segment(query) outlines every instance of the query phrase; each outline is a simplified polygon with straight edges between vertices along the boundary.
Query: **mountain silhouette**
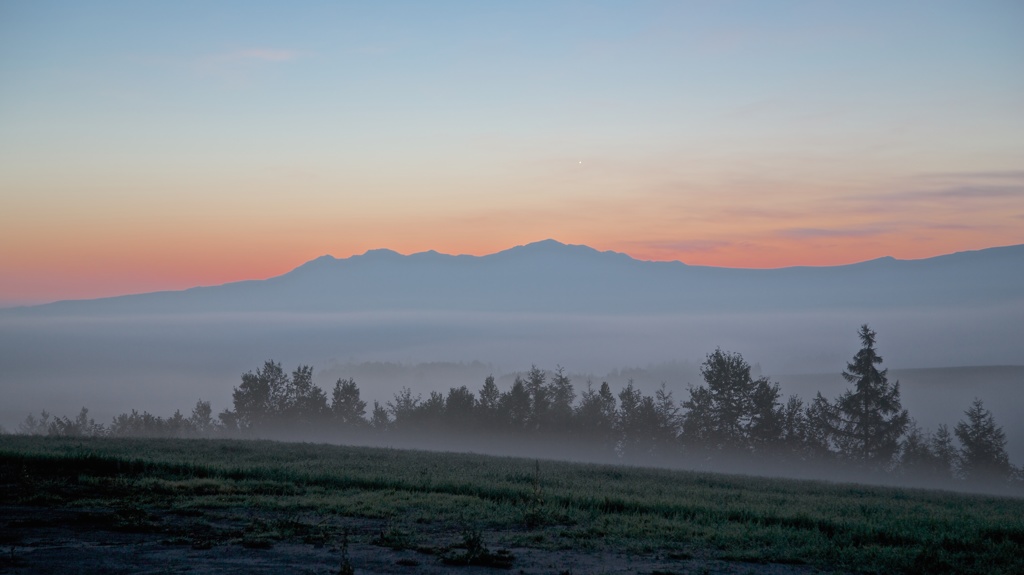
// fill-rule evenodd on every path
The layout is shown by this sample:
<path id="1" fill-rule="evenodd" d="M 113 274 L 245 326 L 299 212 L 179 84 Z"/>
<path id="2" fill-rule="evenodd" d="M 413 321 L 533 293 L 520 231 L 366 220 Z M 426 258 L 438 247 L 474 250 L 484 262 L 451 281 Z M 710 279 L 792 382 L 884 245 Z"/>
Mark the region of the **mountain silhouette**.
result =
<path id="1" fill-rule="evenodd" d="M 680 262 L 642 261 L 620 253 L 546 240 L 483 256 L 449 255 L 431 251 L 405 255 L 384 248 L 340 260 L 325 254 L 277 277 L 206 287 L 87 300 L 76 300 L 4 310 L 3 314 L 137 314 L 235 312 L 454 311 L 631 314 L 710 312 L 796 311 L 989 306 L 1024 300 L 1024 245 L 1000 247 L 917 260 L 899 260 L 887 257 L 844 266 L 741 269 L 686 265 Z"/>

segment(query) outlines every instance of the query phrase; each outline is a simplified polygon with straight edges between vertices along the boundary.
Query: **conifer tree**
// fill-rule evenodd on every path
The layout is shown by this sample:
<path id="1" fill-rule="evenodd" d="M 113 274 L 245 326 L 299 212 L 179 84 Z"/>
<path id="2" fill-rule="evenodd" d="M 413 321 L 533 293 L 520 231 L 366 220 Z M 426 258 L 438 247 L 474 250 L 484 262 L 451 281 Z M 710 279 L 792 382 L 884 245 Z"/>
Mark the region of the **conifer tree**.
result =
<path id="1" fill-rule="evenodd" d="M 573 412 L 573 406 L 576 396 L 571 380 L 565 373 L 564 368 L 558 366 L 554 373 L 548 386 L 549 408 L 549 423 L 552 431 L 566 432 L 570 429 Z"/>
<path id="2" fill-rule="evenodd" d="M 953 431 L 961 443 L 960 458 L 960 469 L 964 479 L 977 483 L 996 483 L 1009 480 L 1012 470 L 1005 448 L 1006 442 L 1005 434 L 1000 426 L 997 426 L 990 411 L 984 408 L 981 399 L 975 399 L 971 406 L 965 413 L 967 421 L 960 420 Z"/>
<path id="3" fill-rule="evenodd" d="M 634 382 L 630 379 L 618 395 L 619 401 L 619 407 L 617 419 L 617 429 L 619 436 L 619 454 L 626 458 L 635 458 L 649 454 L 654 446 L 657 437 L 658 419 L 654 398 L 643 395 L 641 391 L 634 386 Z"/>
<path id="4" fill-rule="evenodd" d="M 475 395 L 465 386 L 461 386 L 457 388 L 451 387 L 445 400 L 444 413 L 444 417 L 446 426 L 452 429 L 461 430 L 466 430 L 470 428 L 475 424 L 474 417 L 474 413 L 477 405 Z"/>
<path id="5" fill-rule="evenodd" d="M 531 400 L 528 422 L 531 429 L 536 430 L 547 427 L 550 422 L 551 396 L 550 390 L 546 382 L 547 378 L 544 371 L 533 365 L 527 374 L 525 384 Z"/>
<path id="6" fill-rule="evenodd" d="M 489 416 L 493 416 L 497 410 L 500 399 L 501 393 L 495 382 L 493 375 L 489 375 L 485 380 L 484 384 L 478 394 L 477 404 L 481 410 Z"/>
<path id="7" fill-rule="evenodd" d="M 681 429 L 682 417 L 680 413 L 680 404 L 674 400 L 672 392 L 667 389 L 667 385 L 663 382 L 655 394 L 654 399 L 656 433 L 654 438 L 655 442 L 655 450 L 661 455 L 672 455 L 678 451 L 678 440 Z"/>
<path id="8" fill-rule="evenodd" d="M 879 370 L 877 366 L 883 361 L 875 350 L 876 334 L 865 323 L 858 332 L 862 346 L 842 374 L 847 382 L 854 384 L 854 390 L 848 390 L 836 400 L 830 431 L 841 455 L 867 468 L 884 470 L 891 466 L 900 446 L 900 441 L 909 424 L 909 414 L 901 405 L 899 383 L 890 384 L 887 378 L 887 369 Z"/>
<path id="9" fill-rule="evenodd" d="M 387 409 L 377 401 L 375 399 L 371 418 L 369 424 L 376 431 L 383 432 L 389 429 L 392 423 Z"/>
<path id="10" fill-rule="evenodd" d="M 598 390 L 593 389 L 592 385 L 589 381 L 586 389 L 581 395 L 581 401 L 574 414 L 576 430 L 583 441 L 595 446 L 600 455 L 611 455 L 614 451 L 616 440 L 616 420 L 617 416 L 616 399 L 607 382 L 603 382 Z"/>
<path id="11" fill-rule="evenodd" d="M 934 437 L 921 429 L 915 421 L 911 419 L 902 442 L 898 470 L 903 475 L 918 481 L 937 482 L 949 477 L 942 473 L 943 462 L 933 448 L 935 441 Z"/>
<path id="12" fill-rule="evenodd" d="M 959 453 L 953 443 L 953 435 L 949 430 L 948 426 L 944 424 L 940 424 L 931 439 L 931 449 L 937 458 L 938 464 L 937 472 L 940 478 L 944 480 L 954 479 L 960 464 Z"/>
<path id="13" fill-rule="evenodd" d="M 501 393 L 495 382 L 493 375 L 488 375 L 482 387 L 477 393 L 475 415 L 477 427 L 483 431 L 495 431 L 501 427 Z"/>
<path id="14" fill-rule="evenodd" d="M 499 403 L 500 416 L 504 425 L 514 432 L 521 432 L 526 429 L 530 420 L 531 410 L 531 396 L 525 382 L 517 375 L 510 390 L 502 394 Z"/>

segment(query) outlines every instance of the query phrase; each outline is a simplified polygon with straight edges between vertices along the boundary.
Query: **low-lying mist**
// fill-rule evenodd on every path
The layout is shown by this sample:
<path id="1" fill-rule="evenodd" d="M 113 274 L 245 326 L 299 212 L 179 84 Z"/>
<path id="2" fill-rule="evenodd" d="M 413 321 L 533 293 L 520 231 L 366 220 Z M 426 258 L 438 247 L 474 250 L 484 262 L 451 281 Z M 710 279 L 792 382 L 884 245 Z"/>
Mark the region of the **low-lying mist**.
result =
<path id="1" fill-rule="evenodd" d="M 816 313 L 625 316 L 478 313 L 215 314 L 105 318 L 0 317 L 0 388 L 4 395 L 0 424 L 10 431 L 28 414 L 45 409 L 58 415 L 73 415 L 84 405 L 99 423 L 132 409 L 167 416 L 177 408 L 186 413 L 199 398 L 211 402 L 215 412 L 231 406 L 231 389 L 239 384 L 240 376 L 272 358 L 290 370 L 301 364 L 313 365 L 316 384 L 329 389 L 337 378 L 355 378 L 366 401 L 388 402 L 403 386 L 423 395 L 464 385 L 475 391 L 491 373 L 503 387 L 533 364 L 549 371 L 560 365 L 570 374 L 577 391 L 606 380 L 616 391 L 632 378 L 639 389 L 651 394 L 663 381 L 678 402 L 687 398 L 687 385 L 701 383 L 697 366 L 717 347 L 742 354 L 760 373 L 780 383 L 785 396 L 795 392 L 807 402 L 818 390 L 831 399 L 847 388 L 839 375 L 857 349 L 856 327 L 867 322 L 880 334 L 878 347 L 893 380 L 901 380 L 904 405 L 923 428 L 932 429 L 940 423 L 955 424 L 974 397 L 980 397 L 1006 431 L 1011 461 L 1024 462 L 1024 427 L 1015 408 L 1024 396 L 1023 369 L 933 369 L 963 366 L 1024 366 L 1024 305 L 1009 309 L 1004 305 L 996 309 L 977 308 L 934 312 L 880 312 L 873 317 L 843 312 Z"/>

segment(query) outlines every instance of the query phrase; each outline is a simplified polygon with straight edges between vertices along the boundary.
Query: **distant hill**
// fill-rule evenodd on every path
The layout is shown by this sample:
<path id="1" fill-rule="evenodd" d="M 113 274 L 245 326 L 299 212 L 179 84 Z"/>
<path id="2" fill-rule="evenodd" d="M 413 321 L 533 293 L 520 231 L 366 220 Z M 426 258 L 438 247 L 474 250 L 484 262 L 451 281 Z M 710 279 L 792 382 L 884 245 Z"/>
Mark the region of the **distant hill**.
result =
<path id="1" fill-rule="evenodd" d="M 844 266 L 767 269 L 732 269 L 638 260 L 624 254 L 546 240 L 483 256 L 447 255 L 431 251 L 404 256 L 389 250 L 374 250 L 344 259 L 324 255 L 277 277 L 207 287 L 89 300 L 66 301 L 29 307 L 0 310 L 4 315 L 71 314 L 140 314 L 228 312 L 476 311 L 562 313 L 642 314 L 708 312 L 792 311 L 933 308 L 993 305 L 1024 300 L 1024 245 L 993 248 L 918 260 L 899 260 L 889 257 Z"/>

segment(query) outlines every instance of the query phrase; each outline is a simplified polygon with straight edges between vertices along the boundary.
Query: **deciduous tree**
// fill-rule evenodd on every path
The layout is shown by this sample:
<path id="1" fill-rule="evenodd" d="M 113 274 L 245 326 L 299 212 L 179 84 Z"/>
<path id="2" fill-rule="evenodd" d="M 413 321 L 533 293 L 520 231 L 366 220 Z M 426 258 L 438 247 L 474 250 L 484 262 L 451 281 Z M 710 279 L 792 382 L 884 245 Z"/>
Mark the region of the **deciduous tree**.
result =
<path id="1" fill-rule="evenodd" d="M 701 374 L 707 386 L 690 387 L 690 398 L 683 405 L 687 410 L 683 430 L 685 439 L 690 445 L 722 450 L 745 450 L 763 449 L 779 441 L 782 434 L 784 410 L 779 401 L 779 387 L 766 378 L 752 379 L 751 367 L 740 354 L 716 349 L 701 366 Z"/>
<path id="2" fill-rule="evenodd" d="M 336 382 L 332 392 L 332 399 L 330 408 L 331 416 L 337 426 L 348 428 L 361 427 L 366 424 L 365 416 L 367 403 L 360 398 L 360 391 L 353 378 L 343 379 L 339 378 Z"/>
<path id="3" fill-rule="evenodd" d="M 268 360 L 261 369 L 243 374 L 240 386 L 234 389 L 232 395 L 234 409 L 233 413 L 221 415 L 226 424 L 230 419 L 241 431 L 262 427 L 274 418 L 286 403 L 289 383 L 288 377 L 277 362 Z"/>

